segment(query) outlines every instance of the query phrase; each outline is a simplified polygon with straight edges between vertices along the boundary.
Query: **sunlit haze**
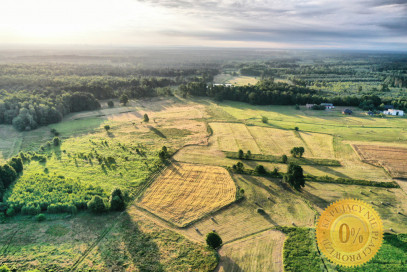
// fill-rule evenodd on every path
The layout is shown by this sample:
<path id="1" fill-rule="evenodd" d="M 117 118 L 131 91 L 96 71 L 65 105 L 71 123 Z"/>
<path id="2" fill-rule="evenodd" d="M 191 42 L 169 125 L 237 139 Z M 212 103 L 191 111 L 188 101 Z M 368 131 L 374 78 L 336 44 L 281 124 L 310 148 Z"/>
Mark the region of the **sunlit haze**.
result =
<path id="1" fill-rule="evenodd" d="M 333 1 L 324 0 L 316 1 L 286 1 L 268 0 L 234 1 L 227 0 L 215 1 L 178 0 L 172 1 L 146 0 L 142 1 L 132 0 L 109 1 L 105 0 L 58 0 L 2 0 L 0 4 L 0 45 L 32 44 L 134 46 L 198 46 L 296 48 L 321 48 L 403 50 L 407 49 L 407 1 L 401 0 L 383 1 L 379 0 Z"/>

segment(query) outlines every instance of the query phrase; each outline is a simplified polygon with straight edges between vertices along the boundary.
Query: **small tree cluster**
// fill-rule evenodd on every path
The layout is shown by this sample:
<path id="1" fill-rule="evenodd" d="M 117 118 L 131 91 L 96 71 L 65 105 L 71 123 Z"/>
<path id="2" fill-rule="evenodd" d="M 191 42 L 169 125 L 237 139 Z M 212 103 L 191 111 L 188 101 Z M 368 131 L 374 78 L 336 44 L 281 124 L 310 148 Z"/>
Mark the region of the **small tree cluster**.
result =
<path id="1" fill-rule="evenodd" d="M 305 181 L 303 173 L 303 170 L 301 166 L 291 163 L 290 163 L 288 167 L 288 171 L 287 172 L 283 177 L 283 181 L 286 182 L 292 187 L 298 190 L 305 186 Z"/>
<path id="2" fill-rule="evenodd" d="M 262 165 L 257 165 L 255 168 L 255 172 L 261 175 L 263 175 L 267 173 L 267 172 L 264 166 Z"/>
<path id="3" fill-rule="evenodd" d="M 110 126 L 109 125 L 105 125 L 104 128 L 107 132 L 108 131 L 110 130 Z"/>
<path id="4" fill-rule="evenodd" d="M 233 170 L 238 173 L 243 173 L 244 171 L 244 166 L 242 162 L 238 162 L 238 163 L 232 166 Z"/>
<path id="5" fill-rule="evenodd" d="M 293 157 L 300 157 L 300 159 L 303 155 L 305 151 L 304 148 L 305 147 L 295 147 L 289 152 L 291 153 Z"/>
<path id="6" fill-rule="evenodd" d="M 127 95 L 126 94 L 122 94 L 124 95 L 121 95 L 119 101 L 120 99 L 120 103 L 122 103 L 125 107 L 128 102 L 128 100 L 129 100 Z"/>
<path id="7" fill-rule="evenodd" d="M 248 150 L 246 154 L 245 154 L 243 150 L 240 149 L 238 152 L 238 155 L 239 159 L 247 159 L 247 160 L 252 158 L 252 154 L 250 150 Z"/>
<path id="8" fill-rule="evenodd" d="M 61 143 L 61 141 L 59 137 L 54 137 L 53 140 L 53 145 L 55 146 L 59 146 Z"/>
<path id="9" fill-rule="evenodd" d="M 124 197 L 121 190 L 118 188 L 117 188 L 113 190 L 109 199 L 110 209 L 113 211 L 120 211 L 124 210 L 125 206 L 125 202 Z"/>

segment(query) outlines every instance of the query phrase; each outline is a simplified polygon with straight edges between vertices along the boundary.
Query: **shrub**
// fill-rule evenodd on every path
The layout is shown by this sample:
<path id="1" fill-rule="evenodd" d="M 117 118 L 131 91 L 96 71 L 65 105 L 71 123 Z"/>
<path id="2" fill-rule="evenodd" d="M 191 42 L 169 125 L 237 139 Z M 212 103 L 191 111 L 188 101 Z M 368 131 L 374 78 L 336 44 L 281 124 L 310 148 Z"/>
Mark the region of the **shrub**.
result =
<path id="1" fill-rule="evenodd" d="M 295 131 L 299 131 L 299 128 L 297 127 L 295 127 Z"/>
<path id="2" fill-rule="evenodd" d="M 19 157 L 13 157 L 8 163 L 10 166 L 14 168 L 14 169 L 17 173 L 21 173 L 23 170 L 23 163 L 21 158 Z"/>
<path id="3" fill-rule="evenodd" d="M 255 168 L 255 172 L 262 175 L 266 174 L 267 172 L 263 165 L 257 165 Z"/>
<path id="4" fill-rule="evenodd" d="M 55 146 L 59 146 L 61 142 L 60 138 L 58 137 L 54 137 L 53 140 L 53 145 Z"/>
<path id="5" fill-rule="evenodd" d="M 262 214 L 262 215 L 266 214 L 265 210 L 261 208 L 257 208 L 257 213 Z"/>
<path id="6" fill-rule="evenodd" d="M 45 221 L 46 220 L 46 216 L 43 214 L 39 214 L 35 216 L 35 220 L 39 222 Z"/>
<path id="7" fill-rule="evenodd" d="M 113 211 L 120 211 L 124 210 L 125 206 L 124 200 L 118 196 L 115 196 L 110 198 L 110 209 Z"/>
<path id="8" fill-rule="evenodd" d="M 242 151 L 241 148 L 238 152 L 238 155 L 239 159 L 243 159 L 244 155 L 243 149 Z"/>
<path id="9" fill-rule="evenodd" d="M 143 121 L 145 122 L 149 122 L 149 116 L 146 114 L 144 114 Z"/>
<path id="10" fill-rule="evenodd" d="M 110 130 L 110 126 L 109 125 L 105 125 L 104 128 L 107 132 L 108 131 Z"/>
<path id="11" fill-rule="evenodd" d="M 305 181 L 303 173 L 303 170 L 301 166 L 291 163 L 290 162 L 287 173 L 283 176 L 283 181 L 288 183 L 289 185 L 298 190 L 302 187 L 306 186 L 305 185 Z"/>
<path id="12" fill-rule="evenodd" d="M 107 105 L 108 105 L 109 108 L 113 108 L 114 106 L 114 102 L 112 101 L 108 101 Z"/>
<path id="13" fill-rule="evenodd" d="M 211 247 L 214 249 L 218 248 L 221 244 L 222 246 L 222 240 L 220 236 L 215 232 L 211 232 L 207 234 L 206 239 L 206 243 Z"/>
<path id="14" fill-rule="evenodd" d="M 96 195 L 97 196 L 93 196 L 93 197 L 87 204 L 88 209 L 92 212 L 95 213 L 101 213 L 106 211 L 106 207 L 104 202 L 102 198 L 100 196 Z"/>
<path id="15" fill-rule="evenodd" d="M 9 164 L 5 164 L 2 166 L 0 166 L 0 181 L 1 179 L 5 188 L 8 188 L 12 182 L 14 182 L 17 177 L 17 173 L 13 167 L 12 168 Z"/>
<path id="16" fill-rule="evenodd" d="M 266 124 L 268 123 L 268 118 L 264 116 L 262 116 L 262 122 Z"/>
<path id="17" fill-rule="evenodd" d="M 282 159 L 281 157 L 282 163 L 287 163 L 288 159 L 287 155 L 282 155 Z"/>
<path id="18" fill-rule="evenodd" d="M 53 127 L 50 131 L 53 135 L 54 133 L 54 136 L 58 136 L 61 134 L 54 128 Z"/>
<path id="19" fill-rule="evenodd" d="M 243 195 L 245 192 L 246 191 L 242 188 L 239 189 L 241 190 L 239 190 L 241 195 Z"/>
<path id="20" fill-rule="evenodd" d="M 7 267 L 9 266 L 3 265 L 1 266 L 0 267 L 0 272 L 11 272 L 11 270 Z"/>
<path id="21" fill-rule="evenodd" d="M 41 210 L 39 206 L 35 206 L 31 204 L 26 204 L 28 205 L 23 206 L 21 210 L 21 213 L 24 215 L 36 215 L 40 213 L 41 211 Z"/>
<path id="22" fill-rule="evenodd" d="M 122 96 L 121 94 L 119 101 L 120 99 L 120 103 L 123 103 L 121 104 L 126 105 L 128 103 L 128 99 L 129 100 L 127 95 L 123 94 Z"/>

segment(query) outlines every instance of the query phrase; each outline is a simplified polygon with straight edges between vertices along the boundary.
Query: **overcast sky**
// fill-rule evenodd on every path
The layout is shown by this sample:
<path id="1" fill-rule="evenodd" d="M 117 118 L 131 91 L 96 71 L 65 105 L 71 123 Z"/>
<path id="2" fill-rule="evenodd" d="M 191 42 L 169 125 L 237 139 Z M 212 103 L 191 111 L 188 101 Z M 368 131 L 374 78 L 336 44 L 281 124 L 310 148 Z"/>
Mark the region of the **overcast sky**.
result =
<path id="1" fill-rule="evenodd" d="M 378 0 L 319 0 L 315 1 L 277 0 L 243 0 L 239 1 L 225 0 L 212 1 L 180 0 L 0 0 L 0 45 L 29 44 L 62 44 L 132 46 L 197 46 L 299 48 L 328 48 L 398 50 L 407 50 L 407 0 L 394 0 L 390 1 Z"/>

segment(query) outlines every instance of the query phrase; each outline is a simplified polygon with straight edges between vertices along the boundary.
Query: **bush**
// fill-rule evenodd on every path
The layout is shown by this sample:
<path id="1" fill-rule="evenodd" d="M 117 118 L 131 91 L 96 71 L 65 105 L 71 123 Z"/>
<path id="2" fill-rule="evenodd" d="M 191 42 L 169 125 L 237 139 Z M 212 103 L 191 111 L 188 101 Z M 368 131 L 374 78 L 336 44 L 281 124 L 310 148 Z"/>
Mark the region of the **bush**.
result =
<path id="1" fill-rule="evenodd" d="M 106 211 L 106 207 L 104 202 L 102 198 L 100 196 L 96 195 L 97 196 L 93 196 L 93 197 L 87 204 L 88 209 L 92 212 L 95 213 L 101 213 Z"/>
<path id="2" fill-rule="evenodd" d="M 287 173 L 283 176 L 283 181 L 288 183 L 289 185 L 298 190 L 302 187 L 306 186 L 305 185 L 305 179 L 303 174 L 303 170 L 301 166 L 291 163 L 290 162 Z"/>
<path id="3" fill-rule="evenodd" d="M 123 198 L 121 198 L 118 196 L 114 196 L 110 198 L 110 209 L 113 211 L 123 211 L 125 207 L 125 204 Z"/>
<path id="4" fill-rule="evenodd" d="M 220 236 L 215 232 L 211 232 L 207 234 L 206 239 L 206 243 L 211 247 L 214 249 L 218 248 L 221 244 L 222 246 L 222 240 Z"/>
<path id="5" fill-rule="evenodd" d="M 243 149 L 242 151 L 241 148 L 238 152 L 238 155 L 239 159 L 243 159 L 244 155 Z"/>
<path id="6" fill-rule="evenodd" d="M 255 172 L 261 175 L 263 175 L 267 173 L 267 172 L 263 165 L 257 165 L 255 168 Z"/>
<path id="7" fill-rule="evenodd" d="M 147 114 L 144 114 L 143 120 L 145 121 L 143 122 L 149 122 L 149 118 Z"/>
<path id="8" fill-rule="evenodd" d="M 17 177 L 17 173 L 13 167 L 12 168 L 9 164 L 5 164 L 2 166 L 0 166 L 0 180 L 2 180 L 4 187 L 7 188 L 11 185 L 12 181 L 13 183 Z"/>
<path id="9" fill-rule="evenodd" d="M 7 267 L 9 266 L 3 265 L 1 266 L 0 267 L 0 272 L 11 272 L 11 270 Z"/>
<path id="10" fill-rule="evenodd" d="M 14 168 L 14 169 L 17 173 L 21 173 L 23 170 L 23 163 L 21 158 L 19 157 L 13 157 L 8 163 L 10 166 Z"/>
<path id="11" fill-rule="evenodd" d="M 261 208 L 257 208 L 257 213 L 262 214 L 262 215 L 266 214 L 265 210 Z"/>
<path id="12" fill-rule="evenodd" d="M 287 163 L 288 159 L 287 155 L 282 155 L 282 159 L 281 157 L 282 163 Z"/>
<path id="13" fill-rule="evenodd" d="M 35 216 L 35 220 L 39 222 L 45 221 L 46 220 L 46 216 L 43 214 L 39 214 Z"/>
<path id="14" fill-rule="evenodd" d="M 109 108 L 113 108 L 114 106 L 114 102 L 112 101 L 108 101 L 107 105 L 108 105 Z"/>
<path id="15" fill-rule="evenodd" d="M 299 128 L 297 127 L 295 127 L 295 131 L 299 131 Z"/>
<path id="16" fill-rule="evenodd" d="M 120 104 L 121 102 L 124 106 L 128 103 L 128 99 L 129 100 L 127 95 L 123 94 L 123 96 L 122 94 L 119 100 L 120 100 Z"/>
<path id="17" fill-rule="evenodd" d="M 60 138 L 58 137 L 54 137 L 53 140 L 53 145 L 55 146 L 59 146 L 61 142 Z"/>
<path id="18" fill-rule="evenodd" d="M 262 116 L 262 122 L 266 124 L 268 123 L 268 118 L 264 116 Z"/>
<path id="19" fill-rule="evenodd" d="M 109 125 L 105 125 L 104 128 L 107 132 L 108 131 L 110 130 L 110 126 Z"/>
<path id="20" fill-rule="evenodd" d="M 39 206 L 35 206 L 31 204 L 26 204 L 28 205 L 23 206 L 21 210 L 21 213 L 24 215 L 36 215 L 40 213 L 41 212 L 41 208 Z"/>

